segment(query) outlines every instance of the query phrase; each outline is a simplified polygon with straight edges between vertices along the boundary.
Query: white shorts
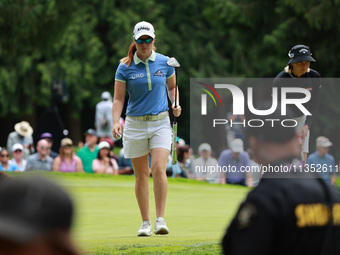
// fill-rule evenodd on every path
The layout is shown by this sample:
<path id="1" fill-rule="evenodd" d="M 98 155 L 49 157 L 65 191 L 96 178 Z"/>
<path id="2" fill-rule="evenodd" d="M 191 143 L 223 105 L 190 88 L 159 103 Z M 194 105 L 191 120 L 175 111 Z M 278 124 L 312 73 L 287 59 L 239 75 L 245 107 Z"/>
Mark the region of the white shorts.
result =
<path id="1" fill-rule="evenodd" d="M 169 117 L 160 120 L 152 121 L 137 120 L 133 118 L 127 116 L 125 122 L 123 133 L 123 142 L 124 154 L 125 158 L 135 158 L 143 156 L 149 153 L 151 149 L 156 148 L 164 148 L 170 151 L 171 147 L 172 139 L 172 130 Z"/>
<path id="2" fill-rule="evenodd" d="M 298 122 L 296 123 L 298 123 L 296 127 L 297 132 L 300 132 L 303 126 L 305 125 L 306 117 L 305 115 L 302 116 L 294 119 Z M 310 132 L 308 129 L 308 132 L 306 136 L 304 141 L 303 146 L 302 152 L 308 153 L 309 151 L 309 144 Z"/>

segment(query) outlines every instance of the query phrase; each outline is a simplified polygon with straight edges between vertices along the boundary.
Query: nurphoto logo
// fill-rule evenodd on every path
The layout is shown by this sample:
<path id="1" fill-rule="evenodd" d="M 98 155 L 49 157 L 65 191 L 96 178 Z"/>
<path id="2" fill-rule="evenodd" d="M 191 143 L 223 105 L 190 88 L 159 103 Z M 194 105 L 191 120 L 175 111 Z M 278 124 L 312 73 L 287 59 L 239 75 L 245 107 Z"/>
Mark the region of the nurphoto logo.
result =
<path id="1" fill-rule="evenodd" d="M 290 87 L 272 88 L 272 104 L 270 108 L 261 110 L 254 107 L 253 92 L 253 87 L 247 87 L 247 97 L 245 97 L 243 91 L 238 86 L 230 84 L 215 84 L 212 86 L 202 82 L 197 82 L 207 88 L 201 88 L 201 90 L 206 93 L 201 94 L 201 115 L 207 115 L 208 104 L 207 101 L 207 95 L 209 95 L 217 107 L 217 103 L 212 93 L 214 93 L 220 102 L 221 107 L 223 105 L 221 98 L 216 90 L 217 88 L 222 93 L 227 90 L 227 92 L 231 93 L 233 105 L 232 112 L 235 115 L 245 115 L 245 105 L 247 105 L 249 111 L 256 116 L 266 116 L 272 114 L 277 109 L 279 102 L 281 105 L 281 112 L 282 116 L 286 116 L 287 112 L 287 105 L 293 105 L 300 110 L 302 114 L 307 116 L 311 115 L 304 105 L 306 103 L 311 99 L 311 93 L 308 89 L 296 87 Z M 212 127 L 216 127 L 216 125 L 225 125 L 228 123 L 231 125 L 240 125 L 252 127 L 261 127 L 264 125 L 264 121 L 259 119 L 252 119 L 244 120 L 241 122 L 232 122 L 232 120 L 222 119 L 213 119 Z M 271 122 L 271 126 L 274 127 L 276 122 L 280 122 L 283 127 L 293 127 L 297 126 L 297 121 L 293 119 L 285 119 L 280 121 L 277 119 L 265 119 L 265 121 Z M 290 98 L 288 94 L 301 95 L 299 98 Z M 246 98 L 246 104 L 244 103 Z"/>

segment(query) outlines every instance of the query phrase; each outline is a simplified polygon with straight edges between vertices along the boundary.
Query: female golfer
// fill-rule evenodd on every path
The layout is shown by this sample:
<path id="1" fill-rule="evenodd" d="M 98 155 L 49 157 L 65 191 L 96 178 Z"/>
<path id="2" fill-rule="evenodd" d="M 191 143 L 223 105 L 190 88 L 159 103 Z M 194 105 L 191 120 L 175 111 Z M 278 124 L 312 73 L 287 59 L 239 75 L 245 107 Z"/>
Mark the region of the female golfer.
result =
<path id="1" fill-rule="evenodd" d="M 152 227 L 149 212 L 149 178 L 150 174 L 149 165 L 149 152 L 151 156 L 151 171 L 154 182 L 154 192 L 156 208 L 155 234 L 168 234 L 169 230 L 163 217 L 165 208 L 167 193 L 167 185 L 166 166 L 171 146 L 171 139 L 172 131 L 169 120 L 167 94 L 172 104 L 172 109 L 174 116 L 178 117 L 181 112 L 177 96 L 177 107 L 175 107 L 175 99 L 176 81 L 174 68 L 168 66 L 166 61 L 170 58 L 155 52 L 154 41 L 155 43 L 155 34 L 153 25 L 145 21 L 135 24 L 134 30 L 133 41 L 130 46 L 127 57 L 123 58 L 116 72 L 113 108 L 113 136 L 117 138 L 122 135 L 122 128 L 119 121 L 123 108 L 126 90 L 128 91 L 129 97 L 126 113 L 126 119 L 124 128 L 123 143 L 125 157 L 131 159 L 136 179 L 135 188 L 135 192 L 143 222 L 137 234 L 139 236 L 150 236 L 152 233 Z"/>
<path id="2" fill-rule="evenodd" d="M 309 90 L 311 94 L 311 99 L 303 106 L 312 114 L 306 116 L 301 111 L 296 109 L 294 113 L 298 124 L 297 128 L 298 134 L 300 138 L 301 148 L 300 148 L 304 162 L 307 160 L 307 154 L 309 151 L 309 139 L 310 133 L 309 131 L 318 109 L 320 95 L 321 83 L 320 79 L 314 79 L 317 78 L 321 78 L 318 72 L 310 68 L 310 62 L 316 62 L 312 55 L 308 46 L 302 45 L 295 45 L 288 53 L 289 58 L 288 66 L 285 67 L 284 70 L 277 75 L 273 83 L 273 87 L 301 87 Z M 298 93 L 295 95 L 289 95 L 289 98 L 300 98 L 302 93 Z M 302 80 L 286 80 L 280 78 L 291 78 L 295 79 L 300 78 L 305 78 Z"/>

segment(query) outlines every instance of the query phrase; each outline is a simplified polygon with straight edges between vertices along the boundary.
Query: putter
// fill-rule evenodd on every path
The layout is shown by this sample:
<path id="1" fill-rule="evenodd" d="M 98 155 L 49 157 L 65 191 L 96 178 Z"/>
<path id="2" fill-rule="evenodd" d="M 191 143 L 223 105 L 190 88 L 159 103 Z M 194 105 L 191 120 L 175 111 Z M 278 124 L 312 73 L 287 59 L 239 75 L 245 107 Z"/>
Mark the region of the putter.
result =
<path id="1" fill-rule="evenodd" d="M 177 164 L 177 125 L 177 121 L 175 116 L 174 115 L 173 128 L 173 132 L 172 151 L 172 163 L 173 165 Z M 177 107 L 177 79 L 178 69 L 176 74 L 176 68 L 180 67 L 180 65 L 178 61 L 173 57 L 172 57 L 167 61 L 167 65 L 175 68 L 176 85 L 175 96 L 175 107 Z"/>

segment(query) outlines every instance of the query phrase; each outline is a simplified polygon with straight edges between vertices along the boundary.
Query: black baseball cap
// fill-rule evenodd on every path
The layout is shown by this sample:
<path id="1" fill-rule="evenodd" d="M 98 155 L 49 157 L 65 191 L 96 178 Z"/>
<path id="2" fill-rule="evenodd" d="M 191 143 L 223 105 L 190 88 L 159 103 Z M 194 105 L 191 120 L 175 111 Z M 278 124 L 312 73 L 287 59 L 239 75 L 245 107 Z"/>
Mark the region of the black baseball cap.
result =
<path id="1" fill-rule="evenodd" d="M 35 240 L 37 238 L 54 230 L 64 230 L 69 231 L 71 226 L 73 213 L 73 206 L 72 201 L 69 196 L 64 190 L 54 183 L 40 176 L 28 176 L 19 178 L 12 178 L 2 181 L 0 187 L 0 238 L 22 244 Z"/>
<path id="2" fill-rule="evenodd" d="M 288 53 L 288 55 L 290 59 L 288 63 L 288 64 L 300 62 L 305 61 L 316 62 L 316 61 L 312 56 L 311 58 L 312 53 L 310 51 L 309 47 L 305 45 L 294 45 L 296 46 L 292 47 Z"/>
<path id="3" fill-rule="evenodd" d="M 86 136 L 88 134 L 92 135 L 93 136 L 97 136 L 97 134 L 95 130 L 91 128 L 87 130 L 84 134 Z"/>
<path id="4" fill-rule="evenodd" d="M 263 142 L 276 143 L 284 143 L 289 141 L 296 136 L 296 131 L 295 122 L 291 120 L 294 119 L 291 108 L 287 104 L 286 115 L 282 115 L 281 110 L 281 103 L 279 100 L 276 110 L 272 114 L 260 116 L 252 113 L 248 112 L 246 117 L 249 124 L 250 119 L 253 123 L 247 126 L 247 135 L 256 137 L 259 140 Z M 261 103 L 255 108 L 261 110 L 266 110 L 270 109 L 272 105 L 272 101 L 265 101 Z M 282 124 L 282 120 L 283 121 L 284 127 Z M 261 122 L 263 124 L 261 127 Z"/>

